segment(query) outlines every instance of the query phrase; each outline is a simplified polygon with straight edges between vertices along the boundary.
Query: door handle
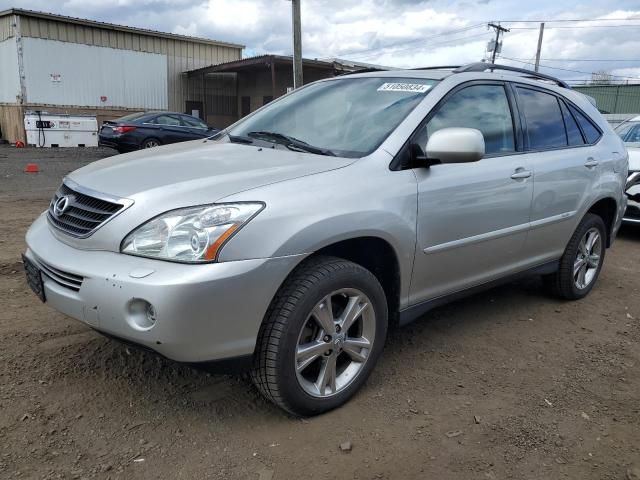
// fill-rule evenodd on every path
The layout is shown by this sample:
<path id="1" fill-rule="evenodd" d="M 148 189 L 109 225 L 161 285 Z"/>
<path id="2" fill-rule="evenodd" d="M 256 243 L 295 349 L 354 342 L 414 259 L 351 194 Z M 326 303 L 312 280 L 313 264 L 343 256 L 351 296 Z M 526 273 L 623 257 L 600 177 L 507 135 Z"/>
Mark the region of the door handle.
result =
<path id="1" fill-rule="evenodd" d="M 525 179 L 531 177 L 532 174 L 531 171 L 525 170 L 517 170 L 516 172 L 511 175 L 511 178 L 515 180 Z"/>
<path id="2" fill-rule="evenodd" d="M 591 157 L 589 157 L 584 165 L 585 167 L 590 169 L 598 166 L 599 164 L 599 162 Z"/>

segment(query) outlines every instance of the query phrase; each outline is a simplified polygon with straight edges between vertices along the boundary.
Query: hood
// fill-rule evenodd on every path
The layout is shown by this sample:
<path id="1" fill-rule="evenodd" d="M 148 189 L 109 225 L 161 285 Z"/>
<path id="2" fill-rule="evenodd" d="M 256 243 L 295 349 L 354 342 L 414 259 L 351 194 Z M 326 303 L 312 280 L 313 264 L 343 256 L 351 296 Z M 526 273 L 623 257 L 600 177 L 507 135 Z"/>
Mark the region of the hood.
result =
<path id="1" fill-rule="evenodd" d="M 640 147 L 632 147 L 626 146 L 629 154 L 629 171 L 640 171 Z"/>
<path id="2" fill-rule="evenodd" d="M 232 194 L 269 184 L 339 168 L 351 163 L 355 160 L 304 153 L 275 148 L 263 148 L 247 145 L 197 140 L 189 142 L 139 151 L 107 158 L 90 164 L 71 173 L 68 177 L 82 186 L 100 192 L 124 198 L 153 200 L 180 205 L 189 205 L 213 202 Z"/>

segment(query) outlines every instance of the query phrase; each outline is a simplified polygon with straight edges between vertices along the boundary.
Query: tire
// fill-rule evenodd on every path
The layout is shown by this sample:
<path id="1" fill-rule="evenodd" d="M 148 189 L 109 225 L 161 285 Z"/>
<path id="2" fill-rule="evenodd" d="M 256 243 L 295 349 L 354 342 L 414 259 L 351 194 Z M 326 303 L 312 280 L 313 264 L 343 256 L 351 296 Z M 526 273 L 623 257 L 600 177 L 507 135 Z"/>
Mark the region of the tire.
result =
<path id="1" fill-rule="evenodd" d="M 607 236 L 605 224 L 600 216 L 588 212 L 582 220 L 576 229 L 569 242 L 561 259 L 558 271 L 544 277 L 544 281 L 555 296 L 569 300 L 577 300 L 583 298 L 590 293 L 596 283 L 604 262 Z M 585 260 L 584 256 L 583 240 L 587 241 L 587 235 L 596 231 L 599 238 Z M 580 260 L 579 255 L 583 256 L 584 262 L 581 266 L 576 277 L 574 267 L 578 265 Z M 596 266 L 592 256 L 596 246 L 600 246 L 597 250 L 598 260 Z M 587 272 L 584 278 L 589 281 L 580 282 L 581 271 Z"/>
<path id="2" fill-rule="evenodd" d="M 141 149 L 153 148 L 161 145 L 161 142 L 156 138 L 151 137 L 144 140 L 141 145 Z"/>
<path id="3" fill-rule="evenodd" d="M 357 264 L 336 257 L 318 256 L 305 261 L 286 280 L 272 301 L 259 332 L 251 377 L 258 390 L 270 401 L 295 416 L 311 416 L 334 409 L 349 400 L 365 382 L 383 351 L 387 331 L 388 315 L 385 293 L 377 279 L 372 273 Z M 301 360 L 303 347 L 309 345 L 324 348 L 324 352 Z M 347 310 L 354 312 L 352 327 L 341 321 Z M 329 365 L 337 365 L 334 376 L 328 375 L 329 381 L 324 383 L 323 371 L 331 372 Z M 326 317 L 316 312 L 327 314 L 326 305 L 331 305 L 332 316 Z M 326 322 L 327 328 L 320 327 L 321 316 Z M 369 348 L 361 347 L 370 339 Z M 327 335 L 332 323 L 335 329 Z M 353 341 L 360 343 L 354 348 Z M 345 330 L 338 328 L 342 324 Z"/>

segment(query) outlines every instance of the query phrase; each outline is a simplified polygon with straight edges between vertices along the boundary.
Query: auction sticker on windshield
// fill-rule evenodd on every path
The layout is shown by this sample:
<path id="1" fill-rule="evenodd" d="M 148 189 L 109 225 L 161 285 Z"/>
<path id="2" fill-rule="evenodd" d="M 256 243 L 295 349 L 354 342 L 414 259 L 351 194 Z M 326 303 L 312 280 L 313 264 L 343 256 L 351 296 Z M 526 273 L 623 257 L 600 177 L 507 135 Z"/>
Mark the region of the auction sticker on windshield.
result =
<path id="1" fill-rule="evenodd" d="M 395 92 L 423 93 L 428 91 L 430 89 L 430 85 L 419 84 L 409 83 L 383 83 L 378 89 L 378 91 Z"/>

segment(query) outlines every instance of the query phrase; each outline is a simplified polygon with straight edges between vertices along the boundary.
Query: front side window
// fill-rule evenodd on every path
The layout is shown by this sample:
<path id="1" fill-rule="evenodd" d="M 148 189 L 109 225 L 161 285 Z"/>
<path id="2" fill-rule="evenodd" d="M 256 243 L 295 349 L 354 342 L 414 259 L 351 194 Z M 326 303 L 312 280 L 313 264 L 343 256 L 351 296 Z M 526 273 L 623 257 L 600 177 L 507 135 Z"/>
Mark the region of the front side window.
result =
<path id="1" fill-rule="evenodd" d="M 420 131 L 416 140 L 417 145 L 424 150 L 428 137 L 436 131 L 444 128 L 455 127 L 473 128 L 481 131 L 485 141 L 485 151 L 486 155 L 515 152 L 515 143 L 512 117 L 505 89 L 502 85 L 474 85 L 464 88 L 451 95 L 426 124 L 426 128 Z"/>
<path id="2" fill-rule="evenodd" d="M 205 123 L 198 119 L 194 117 L 188 116 L 182 116 L 182 119 L 185 125 L 189 127 L 207 129 L 208 127 Z"/>
<path id="3" fill-rule="evenodd" d="M 176 126 L 180 126 L 181 124 L 179 118 L 169 115 L 161 115 L 157 117 L 156 118 L 153 123 L 160 124 L 158 125 Z"/>
<path id="4" fill-rule="evenodd" d="M 276 101 L 270 103 L 254 115 L 230 128 L 227 132 L 231 137 L 258 140 L 271 139 L 276 143 L 286 142 L 284 138 L 295 139 L 298 146 L 309 145 L 318 150 L 323 150 L 339 156 L 354 157 L 366 156 L 376 150 L 381 144 L 425 97 L 437 81 L 420 78 L 367 77 L 363 78 L 343 78 L 312 84 Z"/>
<path id="5" fill-rule="evenodd" d="M 530 150 L 541 150 L 553 148 L 558 148 L 567 146 L 567 139 L 563 117 L 557 97 L 553 95 L 539 91 L 521 87 L 517 87 L 519 102 L 525 118 Z"/>

